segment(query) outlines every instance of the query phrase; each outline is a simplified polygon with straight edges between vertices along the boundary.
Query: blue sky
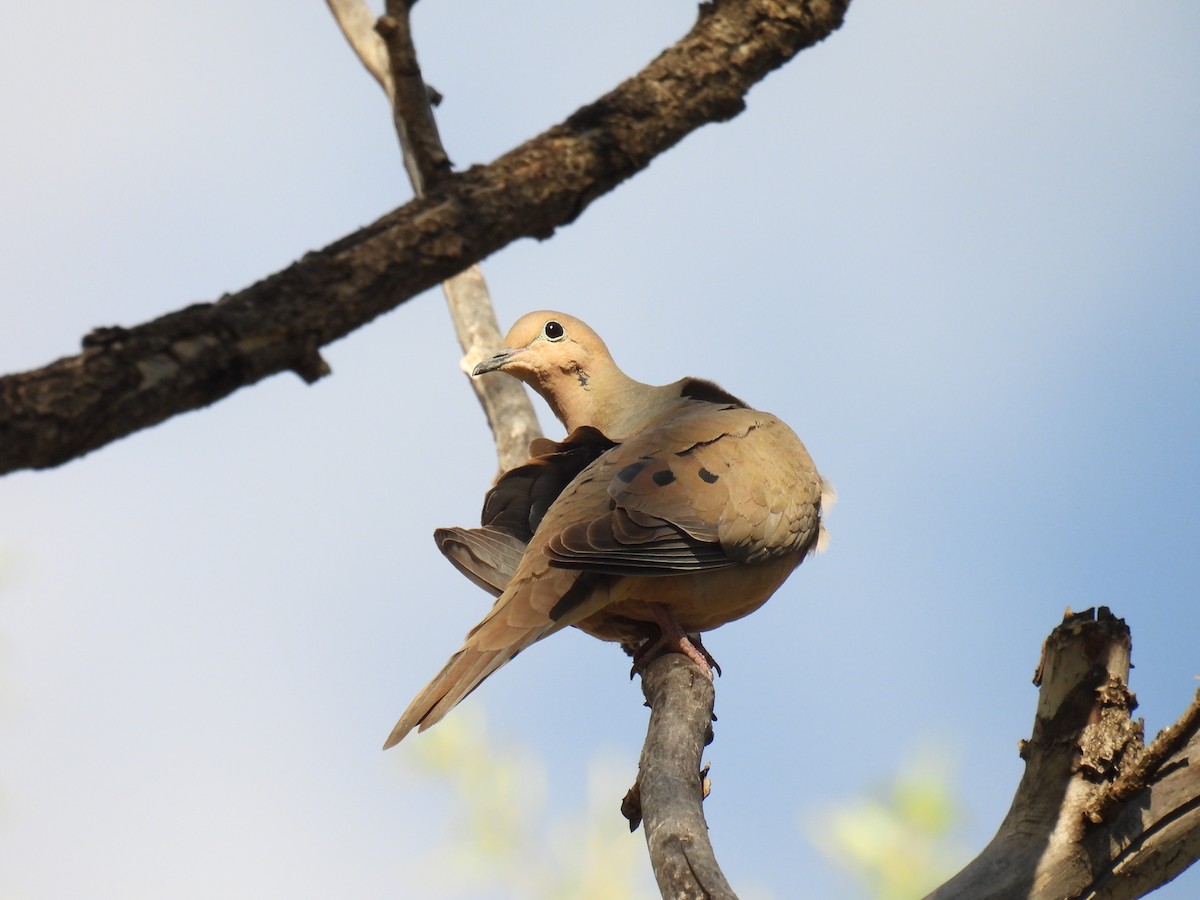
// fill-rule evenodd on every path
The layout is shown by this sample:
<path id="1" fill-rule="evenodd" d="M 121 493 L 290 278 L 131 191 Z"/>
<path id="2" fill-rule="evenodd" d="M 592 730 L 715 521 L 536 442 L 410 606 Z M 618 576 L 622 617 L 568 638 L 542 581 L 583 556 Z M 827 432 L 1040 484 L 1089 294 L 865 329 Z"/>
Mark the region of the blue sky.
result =
<path id="1" fill-rule="evenodd" d="M 789 898 L 800 870 L 811 898 L 858 896 L 805 844 L 798 822 L 879 784 L 920 747 L 941 742 L 957 760 L 966 844 L 981 848 L 1001 819 L 1022 771 L 1015 744 L 1031 730 L 1038 647 L 1066 608 L 1108 604 L 1134 628 L 1135 689 L 1150 734 L 1175 718 L 1195 690 L 1200 414 L 1200 8 L 1175 0 L 1135 19 L 1117 2 L 857 2 L 841 32 L 758 85 L 738 119 L 696 133 L 547 241 L 515 244 L 484 263 L 503 325 L 533 308 L 561 308 L 591 323 L 629 374 L 653 384 L 702 375 L 791 423 L 840 493 L 829 552 L 806 563 L 764 609 L 706 642 L 722 664 L 709 824 L 730 880 Z M 311 387 L 284 375 L 53 471 L 7 476 L 0 488 L 0 898 L 438 896 L 418 865 L 438 839 L 446 792 L 413 776 L 409 749 L 378 752 L 392 722 L 490 602 L 437 555 L 433 527 L 473 522 L 495 464 L 489 435 L 463 377 L 442 297 L 432 291 L 328 349 L 334 375 Z M 409 195 L 382 95 L 353 59 L 321 3 L 71 3 L 20 6 L 0 35 L 0 240 L 5 288 L 0 371 L 21 371 L 72 353 L 92 326 L 135 323 L 244 286 L 402 203 Z M 417 40 L 427 77 L 447 98 L 437 113 L 447 148 L 459 167 L 490 160 L 629 76 L 690 25 L 694 4 L 509 5 L 462 1 L 417 6 Z M 645 717 L 620 651 L 571 632 L 530 650 L 469 699 L 498 736 L 547 759 L 551 807 L 580 807 L 593 756 L 635 768 Z M 1157 896 L 1194 895 L 1195 872 Z"/>

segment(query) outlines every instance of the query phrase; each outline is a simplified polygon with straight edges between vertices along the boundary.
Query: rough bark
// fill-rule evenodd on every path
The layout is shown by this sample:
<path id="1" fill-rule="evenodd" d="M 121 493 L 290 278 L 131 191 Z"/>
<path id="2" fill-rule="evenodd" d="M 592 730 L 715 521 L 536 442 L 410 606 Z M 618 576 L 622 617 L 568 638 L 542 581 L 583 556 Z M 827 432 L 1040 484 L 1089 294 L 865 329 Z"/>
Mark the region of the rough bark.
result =
<path id="1" fill-rule="evenodd" d="M 197 304 L 132 328 L 102 328 L 85 337 L 83 352 L 34 371 L 0 377 L 0 472 L 55 466 L 184 411 L 200 408 L 273 374 L 292 369 L 310 382 L 329 372 L 318 350 L 521 237 L 546 238 L 581 214 L 587 206 L 703 124 L 731 119 L 744 108 L 744 95 L 753 84 L 801 50 L 823 39 L 841 24 L 849 0 L 724 0 L 704 5 L 693 29 L 635 76 L 549 130 L 489 164 L 441 178 L 427 194 L 262 281 L 212 303 Z"/>
<path id="2" fill-rule="evenodd" d="M 652 661 L 642 673 L 642 686 L 651 715 L 636 782 L 622 804 L 622 811 L 633 829 L 643 822 L 651 862 L 662 897 L 677 900 L 736 900 L 736 896 L 717 865 L 701 803 L 707 794 L 705 774 L 700 765 L 703 749 L 712 739 L 713 706 L 715 695 L 712 678 L 681 653 L 666 653 Z"/>
<path id="3" fill-rule="evenodd" d="M 931 900 L 1016 900 L 1049 900 L 1141 897 L 1175 877 L 1200 856 L 1200 740 L 1195 732 L 1200 721 L 1200 694 L 1177 723 L 1164 731 L 1149 748 L 1143 748 L 1142 723 L 1129 717 L 1137 702 L 1128 687 L 1131 640 L 1127 625 L 1103 607 L 1068 616 L 1046 640 L 1035 680 L 1041 687 L 1032 737 L 1020 746 L 1026 769 L 1010 809 L 994 838 L 974 861 L 930 896 Z"/>

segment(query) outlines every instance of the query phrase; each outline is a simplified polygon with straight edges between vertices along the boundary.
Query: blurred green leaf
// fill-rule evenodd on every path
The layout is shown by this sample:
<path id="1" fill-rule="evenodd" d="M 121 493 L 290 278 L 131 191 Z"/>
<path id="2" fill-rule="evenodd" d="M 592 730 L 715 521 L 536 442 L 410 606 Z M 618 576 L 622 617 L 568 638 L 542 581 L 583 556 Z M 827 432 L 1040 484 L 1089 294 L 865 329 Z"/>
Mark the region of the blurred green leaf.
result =
<path id="1" fill-rule="evenodd" d="M 804 830 L 809 840 L 824 856 L 867 889 L 869 896 L 883 900 L 911 900 L 922 897 L 957 871 L 966 860 L 966 852 L 952 837 L 963 817 L 954 797 L 953 780 L 954 767 L 943 750 L 932 747 L 922 750 L 900 768 L 890 782 L 862 797 L 827 807 L 805 821 Z"/>
<path id="2" fill-rule="evenodd" d="M 444 780 L 453 795 L 441 858 L 430 862 L 442 873 L 447 896 L 477 895 L 486 888 L 487 896 L 556 900 L 575 898 L 582 900 L 650 900 L 657 897 L 642 835 L 630 833 L 617 808 L 633 773 L 601 756 L 589 762 L 586 808 L 565 818 L 548 819 L 546 764 L 525 748 L 503 742 L 490 734 L 478 709 L 462 709 L 414 742 L 404 759 L 419 770 Z"/>

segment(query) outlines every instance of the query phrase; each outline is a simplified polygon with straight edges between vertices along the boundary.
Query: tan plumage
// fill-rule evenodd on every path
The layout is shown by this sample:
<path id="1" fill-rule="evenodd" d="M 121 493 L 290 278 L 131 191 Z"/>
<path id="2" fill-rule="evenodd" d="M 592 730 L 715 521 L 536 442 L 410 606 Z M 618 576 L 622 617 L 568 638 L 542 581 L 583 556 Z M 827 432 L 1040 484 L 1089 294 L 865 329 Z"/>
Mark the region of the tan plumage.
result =
<path id="1" fill-rule="evenodd" d="M 465 644 L 406 709 L 384 746 L 391 747 L 411 730 L 435 724 L 484 679 L 527 646 L 571 624 L 599 638 L 635 644 L 658 635 L 660 618 L 648 604 L 662 604 L 686 633 L 705 632 L 756 610 L 819 543 L 824 483 L 799 438 L 775 416 L 752 409 L 711 383 L 689 378 L 664 386 L 644 385 L 621 373 L 600 338 L 579 319 L 543 310 L 523 316 L 505 337 L 506 350 L 475 368 L 476 375 L 500 369 L 521 379 L 540 393 L 571 432 L 563 442 L 535 441 L 529 462 L 503 475 L 487 496 L 480 529 L 440 529 L 434 534 L 443 553 L 474 582 L 498 597 L 491 611 L 468 635 Z"/>

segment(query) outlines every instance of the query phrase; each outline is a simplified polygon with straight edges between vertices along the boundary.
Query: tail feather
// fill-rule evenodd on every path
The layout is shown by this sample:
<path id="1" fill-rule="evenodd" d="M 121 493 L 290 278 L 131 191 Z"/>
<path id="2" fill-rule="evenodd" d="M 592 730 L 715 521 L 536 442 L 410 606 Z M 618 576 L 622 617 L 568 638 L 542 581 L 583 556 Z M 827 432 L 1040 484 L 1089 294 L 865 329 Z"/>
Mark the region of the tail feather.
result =
<path id="1" fill-rule="evenodd" d="M 400 742 L 414 728 L 422 731 L 438 722 L 490 675 L 514 657 L 525 646 L 533 640 L 495 649 L 480 650 L 469 643 L 454 654 L 442 669 L 408 706 L 391 732 L 382 748 L 386 750 Z"/>
<path id="2" fill-rule="evenodd" d="M 431 709 L 418 728 L 422 731 L 439 721 L 471 693 L 487 678 L 516 655 L 517 649 L 505 648 L 500 650 L 478 651 L 471 651 L 472 663 L 457 682 Z"/>
<path id="3" fill-rule="evenodd" d="M 508 585 L 526 549 L 526 543 L 514 535 L 499 528 L 486 526 L 478 529 L 467 529 L 455 527 L 437 529 L 434 533 L 435 540 L 441 552 L 457 569 L 474 583 L 497 598 Z"/>
<path id="4" fill-rule="evenodd" d="M 526 577 L 520 584 L 510 584 L 488 613 L 468 634 L 464 644 L 411 703 L 400 718 L 384 745 L 385 750 L 398 743 L 413 729 L 423 730 L 438 722 L 482 682 L 521 651 L 544 637 L 589 615 L 608 599 L 607 591 L 595 591 L 595 579 L 582 578 L 578 572 L 549 568 Z M 572 591 L 579 595 L 568 615 L 553 619 L 547 611 Z"/>

